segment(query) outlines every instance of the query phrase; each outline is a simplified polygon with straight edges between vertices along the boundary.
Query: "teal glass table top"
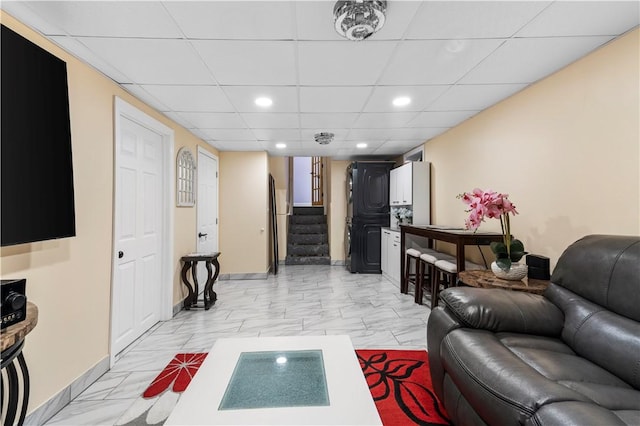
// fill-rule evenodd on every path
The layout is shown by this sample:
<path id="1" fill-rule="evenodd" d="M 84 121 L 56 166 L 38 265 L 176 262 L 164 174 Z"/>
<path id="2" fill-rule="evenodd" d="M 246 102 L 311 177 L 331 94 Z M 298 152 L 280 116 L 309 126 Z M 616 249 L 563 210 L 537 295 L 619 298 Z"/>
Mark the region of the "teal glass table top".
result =
<path id="1" fill-rule="evenodd" d="M 316 406 L 329 406 L 329 400 L 323 358 L 321 350 L 296 350 L 286 351 L 241 352 L 239 358 L 220 404 L 219 410 L 229 410 L 261 408 Z"/>

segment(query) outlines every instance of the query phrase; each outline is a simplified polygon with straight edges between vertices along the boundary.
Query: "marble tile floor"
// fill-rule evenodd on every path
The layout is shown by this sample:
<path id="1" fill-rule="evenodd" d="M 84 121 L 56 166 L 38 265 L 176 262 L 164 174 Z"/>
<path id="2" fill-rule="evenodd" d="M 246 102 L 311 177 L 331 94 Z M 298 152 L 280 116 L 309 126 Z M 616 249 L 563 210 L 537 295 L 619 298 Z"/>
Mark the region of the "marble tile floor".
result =
<path id="1" fill-rule="evenodd" d="M 177 352 L 207 352 L 219 338 L 238 337 L 319 335 L 348 334 L 355 349 L 426 349 L 426 322 L 430 311 L 427 305 L 415 305 L 411 292 L 407 295 L 401 294 L 397 285 L 378 274 L 351 274 L 342 266 L 304 266 L 281 266 L 278 275 L 269 275 L 265 280 L 227 280 L 215 282 L 214 289 L 218 295 L 217 303 L 208 311 L 200 309 L 180 312 L 171 320 L 158 323 L 116 357 L 115 366 L 101 377 L 46 423 L 48 425 L 113 425 L 134 402 Z"/>

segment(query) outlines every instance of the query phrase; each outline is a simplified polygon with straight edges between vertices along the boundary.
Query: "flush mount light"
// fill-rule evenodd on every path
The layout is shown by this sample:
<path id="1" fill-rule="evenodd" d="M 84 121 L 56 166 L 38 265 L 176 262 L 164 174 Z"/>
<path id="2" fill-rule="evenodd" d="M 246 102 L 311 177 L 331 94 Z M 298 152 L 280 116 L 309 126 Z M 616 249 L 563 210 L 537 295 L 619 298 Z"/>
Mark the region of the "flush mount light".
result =
<path id="1" fill-rule="evenodd" d="M 385 18 L 387 2 L 383 0 L 342 0 L 336 2 L 333 13 L 335 29 L 340 35 L 350 40 L 359 41 L 364 40 L 380 29 L 381 29 L 385 22 Z"/>
<path id="2" fill-rule="evenodd" d="M 401 96 L 396 98 L 392 100 L 393 105 L 398 107 L 405 106 L 411 103 L 411 99 L 410 98 L 405 96 Z"/>
<path id="3" fill-rule="evenodd" d="M 286 148 L 287 145 L 284 143 L 278 143 L 274 146 L 276 146 L 276 148 L 281 149 Z"/>
<path id="4" fill-rule="evenodd" d="M 319 144 L 322 145 L 326 145 L 333 141 L 334 136 L 334 133 L 328 132 L 319 132 L 321 133 L 316 133 L 314 136 L 315 141 Z"/>
<path id="5" fill-rule="evenodd" d="M 272 105 L 273 103 L 272 99 L 271 99 L 267 97 L 259 97 L 255 99 L 255 104 L 261 107 L 268 107 Z"/>
<path id="6" fill-rule="evenodd" d="M 368 145 L 365 143 L 358 143 L 356 146 L 357 148 L 362 149 L 367 147 Z"/>

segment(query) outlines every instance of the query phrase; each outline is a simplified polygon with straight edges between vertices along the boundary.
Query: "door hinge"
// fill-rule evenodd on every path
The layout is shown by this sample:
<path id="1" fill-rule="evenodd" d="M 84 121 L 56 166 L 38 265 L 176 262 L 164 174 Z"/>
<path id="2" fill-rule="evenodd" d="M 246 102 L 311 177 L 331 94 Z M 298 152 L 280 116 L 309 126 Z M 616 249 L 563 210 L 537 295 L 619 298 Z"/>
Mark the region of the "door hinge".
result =
<path id="1" fill-rule="evenodd" d="M 218 218 L 216 218 L 216 226 L 218 223 Z"/>
<path id="2" fill-rule="evenodd" d="M 218 172 L 216 172 L 216 178 L 218 178 Z"/>

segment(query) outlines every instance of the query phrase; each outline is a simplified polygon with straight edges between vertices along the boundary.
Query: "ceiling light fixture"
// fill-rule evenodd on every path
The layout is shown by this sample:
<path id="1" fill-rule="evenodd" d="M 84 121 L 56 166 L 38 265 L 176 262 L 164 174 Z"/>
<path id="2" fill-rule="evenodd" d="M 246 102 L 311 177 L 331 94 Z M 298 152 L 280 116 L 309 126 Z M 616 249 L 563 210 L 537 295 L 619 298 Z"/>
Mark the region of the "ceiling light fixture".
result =
<path id="1" fill-rule="evenodd" d="M 335 28 L 340 35 L 350 40 L 359 41 L 364 40 L 383 27 L 385 20 L 387 1 L 383 0 L 342 0 L 336 2 L 333 13 Z"/>
<path id="2" fill-rule="evenodd" d="M 398 107 L 405 106 L 411 103 L 411 99 L 408 97 L 402 96 L 404 97 L 398 97 L 392 100 L 393 105 Z"/>
<path id="3" fill-rule="evenodd" d="M 274 146 L 276 146 L 276 148 L 281 149 L 286 148 L 286 144 L 284 143 L 278 143 Z"/>
<path id="4" fill-rule="evenodd" d="M 260 97 L 255 99 L 255 104 L 261 107 L 268 107 L 272 105 L 273 103 L 272 99 L 271 99 L 267 97 Z"/>
<path id="5" fill-rule="evenodd" d="M 357 148 L 362 149 L 367 147 L 368 145 L 365 143 L 358 143 L 356 146 Z"/>
<path id="6" fill-rule="evenodd" d="M 315 141 L 319 144 L 322 145 L 326 145 L 333 141 L 334 136 L 334 133 L 326 132 L 319 132 L 321 133 L 316 133 L 314 136 Z"/>

